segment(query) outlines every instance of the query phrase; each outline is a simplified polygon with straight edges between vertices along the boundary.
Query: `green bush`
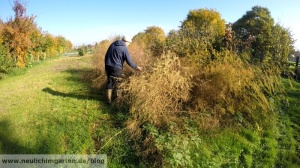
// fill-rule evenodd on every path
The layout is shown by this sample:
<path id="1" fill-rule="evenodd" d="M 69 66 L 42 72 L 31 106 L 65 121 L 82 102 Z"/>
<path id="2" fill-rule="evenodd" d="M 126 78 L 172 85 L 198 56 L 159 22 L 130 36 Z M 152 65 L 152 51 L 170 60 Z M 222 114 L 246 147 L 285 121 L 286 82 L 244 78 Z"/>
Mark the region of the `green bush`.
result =
<path id="1" fill-rule="evenodd" d="M 3 47 L 0 43 L 0 77 L 1 79 L 1 74 L 4 74 L 10 72 L 14 67 L 14 63 L 10 56 L 4 47 L 4 45 Z"/>
<path id="2" fill-rule="evenodd" d="M 78 54 L 79 56 L 83 56 L 87 54 L 87 48 L 85 47 L 80 47 L 78 50 Z"/>

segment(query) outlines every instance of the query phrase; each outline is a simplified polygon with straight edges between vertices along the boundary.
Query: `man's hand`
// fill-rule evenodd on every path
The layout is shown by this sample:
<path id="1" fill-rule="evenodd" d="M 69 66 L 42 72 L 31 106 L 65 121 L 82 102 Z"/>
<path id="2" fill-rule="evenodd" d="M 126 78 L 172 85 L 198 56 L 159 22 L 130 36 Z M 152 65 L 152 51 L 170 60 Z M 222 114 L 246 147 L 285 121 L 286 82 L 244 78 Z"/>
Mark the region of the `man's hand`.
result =
<path id="1" fill-rule="evenodd" d="M 136 69 L 140 71 L 142 71 L 142 68 L 138 66 L 137 67 Z"/>

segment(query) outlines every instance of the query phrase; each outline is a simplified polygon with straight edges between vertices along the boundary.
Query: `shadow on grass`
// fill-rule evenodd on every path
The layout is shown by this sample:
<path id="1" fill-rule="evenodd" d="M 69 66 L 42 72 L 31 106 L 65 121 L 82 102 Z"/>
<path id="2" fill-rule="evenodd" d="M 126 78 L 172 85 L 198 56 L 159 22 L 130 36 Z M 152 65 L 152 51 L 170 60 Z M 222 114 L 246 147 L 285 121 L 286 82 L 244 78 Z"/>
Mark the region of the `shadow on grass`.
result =
<path id="1" fill-rule="evenodd" d="M 14 137 L 15 134 L 13 130 L 11 129 L 9 121 L 5 120 L 1 120 L 0 123 L 0 153 L 3 154 L 23 154 L 32 153 L 32 149 L 28 148 L 27 147 L 20 144 L 17 138 Z"/>
<path id="2" fill-rule="evenodd" d="M 51 137 L 38 137 L 43 140 L 42 141 L 43 143 L 39 143 L 34 145 L 30 147 L 29 146 L 25 146 L 19 142 L 21 142 L 21 139 L 16 136 L 17 132 L 11 128 L 11 123 L 7 120 L 1 120 L 0 123 L 0 154 L 48 154 L 52 152 L 48 149 L 51 148 L 48 143 L 44 143 L 51 140 Z"/>
<path id="3" fill-rule="evenodd" d="M 87 89 L 87 92 L 83 94 L 84 93 L 75 93 L 77 92 L 66 93 L 59 91 L 56 90 L 52 88 L 48 87 L 42 89 L 43 92 L 48 93 L 54 96 L 67 97 L 68 97 L 81 100 L 94 100 L 99 101 L 99 109 L 101 109 L 102 113 L 108 113 L 113 118 L 114 126 L 117 127 L 122 127 L 124 126 L 124 122 L 128 117 L 129 116 L 128 109 L 119 106 L 113 103 L 109 105 L 105 102 L 107 101 L 106 94 L 105 84 L 100 85 L 100 87 L 96 87 L 93 85 L 93 81 L 97 76 L 93 70 L 91 69 L 69 69 L 64 72 L 71 74 L 70 76 L 65 79 L 66 83 L 71 82 L 71 84 L 80 84 L 85 88 Z"/>
<path id="4" fill-rule="evenodd" d="M 109 105 L 105 102 L 107 101 L 105 83 L 106 85 L 106 80 L 102 82 L 98 88 L 94 87 L 92 82 L 97 76 L 97 74 L 91 69 L 67 69 L 69 70 L 64 71 L 71 74 L 71 76 L 67 78 L 67 81 L 78 82 L 85 85 L 83 86 L 89 89 L 88 93 L 85 95 L 79 95 L 71 93 L 68 94 L 62 93 L 55 91 L 47 90 L 52 93 L 50 94 L 61 96 L 73 97 L 79 99 L 88 99 L 86 98 L 94 99 L 99 101 L 101 105 L 100 106 L 102 112 L 107 113 L 113 118 L 114 126 L 114 127 L 123 128 L 124 126 L 124 122 L 128 119 L 129 115 L 129 111 L 128 107 L 121 107 L 117 104 L 113 103 Z"/>
<path id="5" fill-rule="evenodd" d="M 113 103 L 109 105 L 105 102 L 107 101 L 106 94 L 106 90 L 105 86 L 106 82 L 105 75 L 100 80 L 97 87 L 95 87 L 93 81 L 102 74 L 97 74 L 91 69 L 80 69 L 75 68 L 73 69 L 69 69 L 65 71 L 71 75 L 65 79 L 79 84 L 83 84 L 84 87 L 88 89 L 88 94 L 84 95 L 69 93 L 62 93 L 45 88 L 45 91 L 53 95 L 62 96 L 73 97 L 78 99 L 82 99 L 91 98 L 99 101 L 99 108 L 102 113 L 107 113 L 110 117 L 107 121 L 107 133 L 103 134 L 99 134 L 96 136 L 103 137 L 108 137 L 113 138 L 113 143 L 105 148 L 101 150 L 106 153 L 112 158 L 121 164 L 132 163 L 139 163 L 136 155 L 135 154 L 136 152 L 133 146 L 132 142 L 127 141 L 127 135 L 126 131 L 122 131 L 126 126 L 126 121 L 130 116 L 129 111 L 129 107 L 124 106 Z M 97 152 L 105 143 L 95 138 L 94 140 L 95 144 L 95 148 Z M 116 136 L 118 134 L 113 134 L 114 131 L 118 132 L 119 130 L 121 131 L 120 135 Z M 99 130 L 103 130 L 100 127 Z M 109 131 L 113 131 L 110 134 Z"/>
<path id="6" fill-rule="evenodd" d="M 84 96 L 103 102 L 105 102 L 105 89 L 103 83 L 100 87 L 96 87 L 93 81 L 98 75 L 93 69 L 89 69 L 85 68 L 86 69 L 69 69 L 64 72 L 66 72 L 72 75 L 71 76 L 67 78 L 67 81 L 75 82 L 81 84 L 86 88 L 88 89 L 88 93 Z"/>
<path id="7" fill-rule="evenodd" d="M 47 87 L 41 90 L 44 92 L 51 94 L 55 96 L 68 97 L 82 100 L 86 100 L 88 99 L 92 100 L 105 101 L 105 92 L 100 87 L 100 89 L 93 86 L 93 82 L 92 81 L 95 77 L 96 76 L 95 72 L 91 69 L 69 69 L 65 71 L 63 71 L 68 73 L 72 76 L 67 77 L 65 80 L 66 80 L 66 84 L 69 82 L 81 84 L 83 87 L 87 89 L 87 93 L 75 93 L 77 92 L 67 93 L 61 92 L 51 88 Z"/>
<path id="8" fill-rule="evenodd" d="M 93 99 L 97 100 L 100 98 L 96 95 L 86 94 L 87 95 L 82 95 L 74 93 L 65 93 L 57 91 L 54 90 L 48 87 L 45 87 L 47 88 L 42 89 L 42 91 L 53 95 L 55 96 L 68 97 L 78 99 L 85 100 L 89 99 Z"/>
<path id="9" fill-rule="evenodd" d="M 289 91 L 288 94 L 289 97 L 295 99 L 295 100 L 299 100 L 300 98 L 300 91 L 298 92 L 297 92 L 293 91 L 295 92 Z M 296 103 L 296 102 L 295 101 L 295 103 Z"/>

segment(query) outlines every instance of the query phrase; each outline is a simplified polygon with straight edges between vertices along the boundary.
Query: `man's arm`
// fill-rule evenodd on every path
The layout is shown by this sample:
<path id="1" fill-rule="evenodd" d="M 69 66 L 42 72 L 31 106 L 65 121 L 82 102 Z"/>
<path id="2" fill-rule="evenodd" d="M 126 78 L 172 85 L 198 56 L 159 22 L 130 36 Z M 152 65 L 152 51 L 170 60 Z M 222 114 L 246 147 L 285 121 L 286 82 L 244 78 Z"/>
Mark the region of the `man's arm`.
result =
<path id="1" fill-rule="evenodd" d="M 126 63 L 134 69 L 138 69 L 139 67 L 135 64 L 134 64 L 133 60 L 132 60 L 130 55 L 127 49 L 128 48 L 125 48 L 124 53 Z"/>

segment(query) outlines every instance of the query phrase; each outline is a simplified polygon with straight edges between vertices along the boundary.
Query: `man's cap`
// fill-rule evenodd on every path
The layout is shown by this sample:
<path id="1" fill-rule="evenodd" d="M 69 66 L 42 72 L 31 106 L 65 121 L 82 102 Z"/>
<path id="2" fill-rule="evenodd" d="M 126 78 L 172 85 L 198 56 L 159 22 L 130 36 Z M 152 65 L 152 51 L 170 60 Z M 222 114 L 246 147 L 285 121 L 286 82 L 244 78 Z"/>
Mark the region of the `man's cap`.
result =
<path id="1" fill-rule="evenodd" d="M 125 36 L 124 35 L 122 39 L 124 42 L 128 42 L 131 43 L 130 39 L 129 39 Z"/>

